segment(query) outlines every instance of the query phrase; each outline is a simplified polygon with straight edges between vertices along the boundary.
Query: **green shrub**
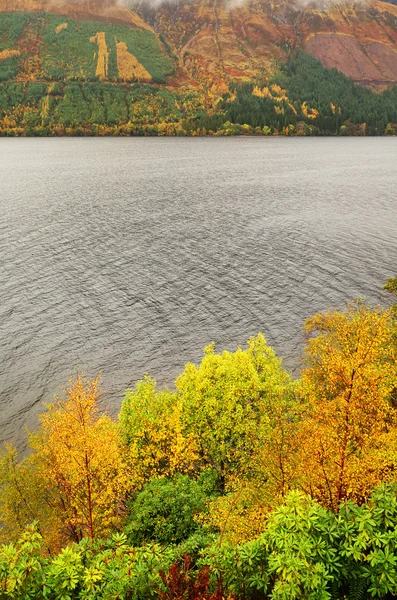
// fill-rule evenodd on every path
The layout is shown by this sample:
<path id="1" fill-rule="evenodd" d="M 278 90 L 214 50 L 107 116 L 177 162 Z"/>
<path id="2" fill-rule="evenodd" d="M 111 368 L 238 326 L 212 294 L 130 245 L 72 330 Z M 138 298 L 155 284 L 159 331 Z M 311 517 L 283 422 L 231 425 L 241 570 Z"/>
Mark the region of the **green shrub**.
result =
<path id="1" fill-rule="evenodd" d="M 215 495 L 216 479 L 213 472 L 207 472 L 197 481 L 180 474 L 171 479 L 167 478 L 161 478 L 150 481 L 129 503 L 129 515 L 126 521 L 125 532 L 130 542 L 134 545 L 139 545 L 148 541 L 154 541 L 164 545 L 179 544 L 185 541 L 202 528 L 194 517 L 206 511 L 207 500 Z"/>

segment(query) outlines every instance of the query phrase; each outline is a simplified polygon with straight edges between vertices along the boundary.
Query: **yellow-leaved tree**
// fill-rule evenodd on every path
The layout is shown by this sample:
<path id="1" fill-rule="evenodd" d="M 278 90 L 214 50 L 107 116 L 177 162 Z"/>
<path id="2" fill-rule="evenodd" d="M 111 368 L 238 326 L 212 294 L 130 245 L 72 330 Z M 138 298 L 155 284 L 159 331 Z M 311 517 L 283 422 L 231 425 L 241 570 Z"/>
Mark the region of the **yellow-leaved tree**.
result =
<path id="1" fill-rule="evenodd" d="M 295 442 L 300 454 L 299 480 L 301 488 L 326 506 L 336 511 L 341 501 L 349 498 L 358 502 L 363 501 L 375 486 L 386 479 L 394 478 L 394 472 L 397 467 L 396 454 L 396 413 L 391 398 L 397 377 L 397 367 L 395 351 L 392 341 L 394 324 L 390 311 L 369 307 L 359 301 L 351 304 L 345 311 L 317 314 L 306 322 L 306 331 L 313 335 L 306 347 L 306 367 L 302 374 L 302 397 L 305 413 Z"/>
<path id="2" fill-rule="evenodd" d="M 117 426 L 111 419 L 99 411 L 99 378 L 88 380 L 79 375 L 70 383 L 65 400 L 56 399 L 40 418 L 41 428 L 28 439 L 32 453 L 17 464 L 10 450 L 6 456 L 7 476 L 3 469 L 4 476 L 1 497 L 2 520 L 12 531 L 12 519 L 18 520 L 23 527 L 34 518 L 38 521 L 41 532 L 44 536 L 48 548 L 55 549 L 70 541 L 80 541 L 83 537 L 98 538 L 106 535 L 120 523 L 120 507 L 129 484 L 129 477 L 122 458 L 121 443 Z M 29 471 L 29 478 L 25 483 L 22 475 Z"/>
<path id="3" fill-rule="evenodd" d="M 210 522 L 221 530 L 221 538 L 236 542 L 254 537 L 262 531 L 267 514 L 277 497 L 289 490 L 291 474 L 285 461 L 289 456 L 291 432 L 294 426 L 291 417 L 293 411 L 288 394 L 290 379 L 276 354 L 267 344 L 263 334 L 250 338 L 245 349 L 239 348 L 234 352 L 225 351 L 217 355 L 213 344 L 207 347 L 200 365 L 187 364 L 184 371 L 176 382 L 182 405 L 182 417 L 187 431 L 196 432 L 199 437 L 200 458 L 203 464 L 217 471 L 219 479 L 219 490 L 224 493 L 213 502 L 210 508 Z"/>
<path id="4" fill-rule="evenodd" d="M 259 334 L 249 340 L 247 349 L 238 348 L 235 352 L 225 351 L 216 355 L 213 343 L 209 345 L 199 366 L 188 363 L 176 382 L 182 405 L 182 418 L 187 431 L 196 433 L 199 437 L 201 458 L 209 466 L 217 470 L 221 480 L 224 484 L 236 474 L 240 475 L 251 467 L 251 457 L 269 431 L 270 423 L 269 417 L 278 401 L 280 394 L 289 382 L 289 377 L 281 366 L 281 361 L 267 344 L 263 335 Z"/>
<path id="5" fill-rule="evenodd" d="M 147 376 L 143 381 L 139 381 L 134 390 L 127 390 L 122 405 L 119 417 L 119 424 L 121 435 L 126 447 L 126 456 L 133 474 L 132 486 L 135 490 L 140 489 L 145 482 L 157 477 L 173 477 L 176 473 L 191 474 L 197 472 L 200 468 L 198 452 L 198 439 L 195 432 L 187 432 L 181 418 L 182 404 L 177 394 L 166 389 L 158 391 L 154 380 Z"/>

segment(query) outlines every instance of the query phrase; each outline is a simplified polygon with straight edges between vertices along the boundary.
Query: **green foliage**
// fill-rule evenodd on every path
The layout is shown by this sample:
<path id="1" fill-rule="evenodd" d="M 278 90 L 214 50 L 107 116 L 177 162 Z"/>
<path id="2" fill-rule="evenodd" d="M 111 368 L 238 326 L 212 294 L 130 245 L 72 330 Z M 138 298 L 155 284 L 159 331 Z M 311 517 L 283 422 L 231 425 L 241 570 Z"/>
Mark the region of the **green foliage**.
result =
<path id="1" fill-rule="evenodd" d="M 94 81 L 98 79 L 96 73 L 98 53 L 98 47 L 94 39 L 98 32 L 104 32 L 108 55 L 108 71 L 106 79 L 116 82 L 119 77 L 117 62 L 116 40 L 125 43 L 129 52 L 133 54 L 150 74 L 155 83 L 165 83 L 167 76 L 175 70 L 175 59 L 169 54 L 166 46 L 161 44 L 154 34 L 149 31 L 110 23 L 86 21 L 76 21 L 67 17 L 48 14 L 20 13 L 2 13 L 0 21 L 0 51 L 7 49 L 17 49 L 25 33 L 26 27 L 29 25 L 31 38 L 25 51 L 33 54 L 40 50 L 40 76 L 47 80 L 66 81 Z M 13 57 L 6 60 L 0 60 L 0 81 L 11 80 L 17 75 L 20 67 L 20 57 Z M 42 37 L 43 44 L 38 44 L 34 36 Z"/>
<path id="2" fill-rule="evenodd" d="M 293 491 L 287 498 L 285 504 L 276 509 L 270 517 L 266 531 L 264 535 L 269 553 L 269 575 L 275 581 L 271 597 L 275 600 L 293 600 L 301 598 L 306 598 L 312 600 L 328 600 L 330 596 L 327 588 L 329 584 L 338 573 L 338 557 L 334 544 L 338 534 L 334 515 L 309 498 Z"/>
<path id="3" fill-rule="evenodd" d="M 166 133 L 175 134 L 179 129 L 183 134 L 183 124 L 186 117 L 195 118 L 196 110 L 199 103 L 198 97 L 183 93 L 178 97 L 166 90 L 147 85 L 135 84 L 127 87 L 104 83 L 94 82 L 54 83 L 50 84 L 34 82 L 22 83 L 5 82 L 0 84 L 0 134 L 19 135 L 26 134 L 39 136 L 42 126 L 47 134 L 55 135 L 83 133 L 88 134 L 112 134 L 116 132 L 123 135 L 162 135 Z M 25 113 L 35 113 L 35 118 L 31 123 L 31 128 L 27 128 Z"/>
<path id="4" fill-rule="evenodd" d="M 168 570 L 175 558 L 174 554 L 155 545 L 136 548 L 129 546 L 124 534 L 114 534 L 111 538 L 100 543 L 92 543 L 88 538 L 65 548 L 54 558 L 44 558 L 40 551 L 43 547 L 41 538 L 33 526 L 28 528 L 17 543 L 0 547 L 0 598 L 14 600 L 44 599 L 53 600 L 139 600 L 156 598 L 163 585 L 160 575 L 160 571 Z"/>
<path id="5" fill-rule="evenodd" d="M 383 289 L 387 291 L 391 294 L 397 299 L 397 277 L 393 277 L 395 278 L 388 278 L 386 283 L 383 287 Z M 397 301 L 392 307 L 393 316 L 394 315 L 397 319 Z"/>
<path id="6" fill-rule="evenodd" d="M 172 479 L 166 478 L 156 479 L 147 484 L 128 504 L 129 512 L 126 522 L 125 532 L 130 542 L 135 546 L 147 541 L 154 541 L 164 545 L 179 544 L 186 540 L 201 528 L 195 517 L 205 512 L 207 500 L 215 495 L 216 477 L 212 477 L 212 484 L 208 485 L 208 476 L 204 473 L 202 478 L 196 481 L 186 476 L 179 474 Z"/>
<path id="7" fill-rule="evenodd" d="M 176 402 L 175 393 L 166 390 L 156 391 L 156 382 L 147 376 L 144 380 L 139 382 L 134 390 L 127 390 L 119 415 L 120 430 L 124 440 L 127 445 L 131 445 L 136 438 L 140 434 L 142 427 L 142 421 L 154 426 L 171 414 Z M 143 445 L 146 442 L 142 440 Z"/>
<path id="8" fill-rule="evenodd" d="M 107 78 L 112 81 L 118 81 L 116 41 L 121 41 L 126 43 L 128 51 L 132 53 L 151 75 L 154 82 L 165 83 L 165 76 L 171 73 L 174 68 L 173 60 L 161 47 L 155 35 L 149 31 L 134 29 L 124 26 L 101 22 L 95 22 L 75 21 L 61 16 L 49 15 L 44 36 L 44 40 L 42 64 L 45 76 L 50 79 L 61 80 L 85 80 L 92 81 L 97 79 L 96 74 L 98 47 L 92 40 L 98 32 L 104 32 L 109 55 L 108 64 L 109 68 Z M 57 27 L 67 23 L 67 27 L 56 33 Z"/>
<path id="9" fill-rule="evenodd" d="M 394 596 L 397 594 L 397 499 L 396 494 L 397 490 L 395 485 L 385 484 L 375 490 L 368 503 L 361 506 L 348 502 L 342 506 L 337 518 L 339 536 L 338 553 L 340 557 L 341 565 L 340 573 L 341 587 L 349 590 L 349 596 L 361 590 L 365 581 L 365 589 L 373 596 L 382 598 L 390 594 Z"/>
<path id="10" fill-rule="evenodd" d="M 224 112 L 224 122 L 228 121 L 232 124 L 247 124 L 253 128 L 270 127 L 280 133 L 289 125 L 293 125 L 293 132 L 304 135 L 317 134 L 335 134 L 360 135 L 364 133 L 356 126 L 365 123 L 365 131 L 367 135 L 383 134 L 389 123 L 397 123 L 397 87 L 391 88 L 380 94 L 357 84 L 336 69 L 326 69 L 314 58 L 300 51 L 295 56 L 291 56 L 286 65 L 280 65 L 279 72 L 274 74 L 266 86 L 277 85 L 286 90 L 287 100 L 274 99 L 270 96 L 260 97 L 253 95 L 254 83 L 246 83 L 233 86 L 237 97 L 230 103 L 230 95 L 225 95 L 220 107 Z M 319 112 L 316 118 L 309 118 L 301 107 L 304 102 Z M 211 124 L 205 116 L 201 122 L 204 127 L 211 128 Z"/>
<path id="11" fill-rule="evenodd" d="M 17 48 L 17 43 L 20 39 L 26 25 L 30 18 L 29 14 L 15 12 L 17 13 L 2 13 L 0 21 L 0 52 L 7 49 Z"/>
<path id="12" fill-rule="evenodd" d="M 0 546 L 0 597 L 12 600 L 27 600 L 30 598 L 39 598 L 43 583 L 45 580 L 44 567 L 45 563 L 41 557 L 42 543 L 42 539 L 38 532 L 35 524 L 31 524 L 24 532 L 16 544 L 11 544 Z"/>
<path id="13" fill-rule="evenodd" d="M 216 469 L 224 484 L 226 475 L 231 475 L 237 470 L 244 469 L 261 440 L 268 430 L 270 421 L 269 416 L 278 400 L 280 393 L 288 386 L 289 379 L 274 351 L 267 345 L 263 335 L 259 334 L 256 338 L 250 338 L 246 351 L 240 348 L 235 352 L 215 353 L 213 343 L 205 349 L 205 355 L 200 365 L 187 364 L 184 372 L 177 378 L 176 385 L 180 395 L 183 409 L 181 415 L 187 430 L 199 435 L 202 459 L 210 466 Z"/>
<path id="14" fill-rule="evenodd" d="M 262 537 L 241 545 L 221 544 L 216 542 L 202 553 L 202 557 L 199 562 L 199 566 L 209 565 L 213 582 L 222 581 L 224 595 L 239 598 L 262 597 L 270 588 L 270 580 L 268 572 L 269 566 L 269 553 Z"/>
<path id="15" fill-rule="evenodd" d="M 303 599 L 318 600 L 395 597 L 397 593 L 397 507 L 396 486 L 385 485 L 375 490 L 368 503 L 358 507 L 350 501 L 342 504 L 337 516 L 306 496 L 292 491 L 285 502 L 271 513 L 264 533 L 254 540 L 238 546 L 214 544 L 203 553 L 200 565 L 209 564 L 214 579 L 222 578 L 225 593 L 239 598 L 256 597 L 259 590 L 273 600 L 284 600 Z"/>

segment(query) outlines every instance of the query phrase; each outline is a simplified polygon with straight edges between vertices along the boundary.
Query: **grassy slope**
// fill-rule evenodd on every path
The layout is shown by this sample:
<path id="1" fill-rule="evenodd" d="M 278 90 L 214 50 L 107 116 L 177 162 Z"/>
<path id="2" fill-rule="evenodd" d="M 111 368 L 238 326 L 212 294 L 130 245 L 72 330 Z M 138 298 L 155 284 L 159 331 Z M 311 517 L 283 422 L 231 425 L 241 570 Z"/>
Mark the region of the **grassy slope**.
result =
<path id="1" fill-rule="evenodd" d="M 162 46 L 154 34 L 146 30 L 134 29 L 121 25 L 98 22 L 75 21 L 58 15 L 19 13 L 2 13 L 0 23 L 0 50 L 13 49 L 20 50 L 22 56 L 0 61 L 0 80 L 4 81 L 16 78 L 28 80 L 66 80 L 92 81 L 96 80 L 96 61 L 97 45 L 90 40 L 99 32 L 104 32 L 109 56 L 109 69 L 108 80 L 118 81 L 118 75 L 115 40 L 125 42 L 128 49 L 152 76 L 154 82 L 165 83 L 165 77 L 174 71 L 174 61 Z M 67 27 L 56 34 L 57 26 L 66 23 Z M 38 59 L 32 64 L 32 60 L 34 56 Z"/>

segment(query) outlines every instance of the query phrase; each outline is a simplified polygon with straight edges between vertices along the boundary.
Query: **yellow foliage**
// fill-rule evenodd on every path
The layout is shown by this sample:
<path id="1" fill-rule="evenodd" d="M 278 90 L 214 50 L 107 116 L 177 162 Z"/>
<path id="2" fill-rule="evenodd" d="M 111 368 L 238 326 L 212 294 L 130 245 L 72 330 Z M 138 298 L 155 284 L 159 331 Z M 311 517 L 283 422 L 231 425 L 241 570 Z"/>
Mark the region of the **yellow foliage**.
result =
<path id="1" fill-rule="evenodd" d="M 256 86 L 253 88 L 252 95 L 262 98 L 263 98 L 267 95 L 264 90 L 268 90 L 268 88 L 263 88 L 263 90 L 262 90 L 257 86 Z"/>
<path id="2" fill-rule="evenodd" d="M 79 375 L 75 380 L 71 381 L 66 400 L 56 400 L 40 418 L 41 428 L 37 434 L 31 436 L 30 445 L 34 451 L 33 458 L 36 474 L 45 486 L 46 492 L 43 496 L 48 504 L 54 528 L 49 543 L 54 544 L 54 538 L 78 541 L 84 536 L 94 538 L 108 534 L 120 521 L 119 506 L 129 482 L 122 458 L 120 441 L 116 425 L 106 415 L 100 414 L 98 406 L 99 392 L 99 383 L 98 378 L 86 381 Z"/>
<path id="3" fill-rule="evenodd" d="M 7 60 L 15 57 L 20 56 L 20 50 L 6 49 L 2 51 L 0 51 L 0 61 Z"/>
<path id="4" fill-rule="evenodd" d="M 287 98 L 286 94 L 286 90 L 282 88 L 278 85 L 276 84 L 272 84 L 270 87 L 272 92 L 279 97 L 285 99 Z"/>
<path id="5" fill-rule="evenodd" d="M 104 32 L 98 32 L 96 35 L 90 38 L 91 43 L 96 43 L 98 46 L 98 54 L 96 72 L 96 76 L 100 79 L 106 79 L 108 76 L 108 61 L 109 55 L 106 43 L 106 37 Z"/>
<path id="6" fill-rule="evenodd" d="M 273 398 L 267 410 L 268 426 L 262 430 L 258 443 L 247 464 L 233 477 L 228 480 L 228 494 L 215 500 L 210 506 L 207 520 L 221 531 L 222 538 L 234 544 L 255 538 L 263 532 L 269 512 L 293 489 L 297 487 L 297 460 L 296 433 L 302 409 L 294 398 L 294 384 L 286 381 Z"/>
<path id="7" fill-rule="evenodd" d="M 55 31 L 57 35 L 62 31 L 68 28 L 68 23 L 62 23 L 56 27 Z"/>
<path id="8" fill-rule="evenodd" d="M 138 61 L 135 56 L 128 51 L 127 45 L 123 42 L 118 42 L 116 39 L 117 58 L 118 74 L 120 80 L 125 81 L 152 82 L 152 78 L 149 72 Z"/>
<path id="9" fill-rule="evenodd" d="M 41 105 L 41 112 L 42 120 L 44 121 L 47 117 L 49 113 L 50 101 L 50 96 L 48 95 L 43 97 Z"/>
<path id="10" fill-rule="evenodd" d="M 204 524 L 208 523 L 220 530 L 220 544 L 224 541 L 233 544 L 238 544 L 256 538 L 263 532 L 270 508 L 269 503 L 269 499 L 264 491 L 263 486 L 254 481 L 242 481 L 238 487 L 233 491 L 224 496 L 221 496 L 209 504 L 209 514 L 203 520 Z"/>
<path id="11" fill-rule="evenodd" d="M 318 334 L 307 344 L 306 357 L 307 368 L 303 371 L 301 394 L 306 407 L 306 414 L 300 426 L 295 444 L 300 451 L 300 486 L 325 505 L 336 511 L 341 500 L 349 498 L 359 502 L 366 498 L 372 488 L 384 479 L 385 468 L 392 473 L 396 468 L 396 417 L 389 399 L 397 378 L 396 358 L 392 338 L 393 333 L 390 312 L 368 308 L 360 303 L 351 305 L 344 313 L 333 312 L 316 315 L 306 322 L 307 332 Z"/>
<path id="12" fill-rule="evenodd" d="M 167 476 L 171 477 L 177 473 L 190 473 L 197 470 L 198 462 L 198 440 L 195 434 L 186 432 L 181 419 L 181 404 L 177 395 L 166 390 L 157 393 L 155 381 L 148 377 L 143 381 L 139 382 L 134 390 L 127 391 L 120 413 L 120 428 L 127 447 L 128 459 L 134 474 L 133 485 L 138 490 L 145 482 L 155 477 Z"/>
<path id="13" fill-rule="evenodd" d="M 310 108 L 306 102 L 307 101 L 303 102 L 301 107 L 302 111 L 302 112 L 306 118 L 313 119 L 317 118 L 319 115 L 319 111 L 318 111 L 314 108 Z"/>

